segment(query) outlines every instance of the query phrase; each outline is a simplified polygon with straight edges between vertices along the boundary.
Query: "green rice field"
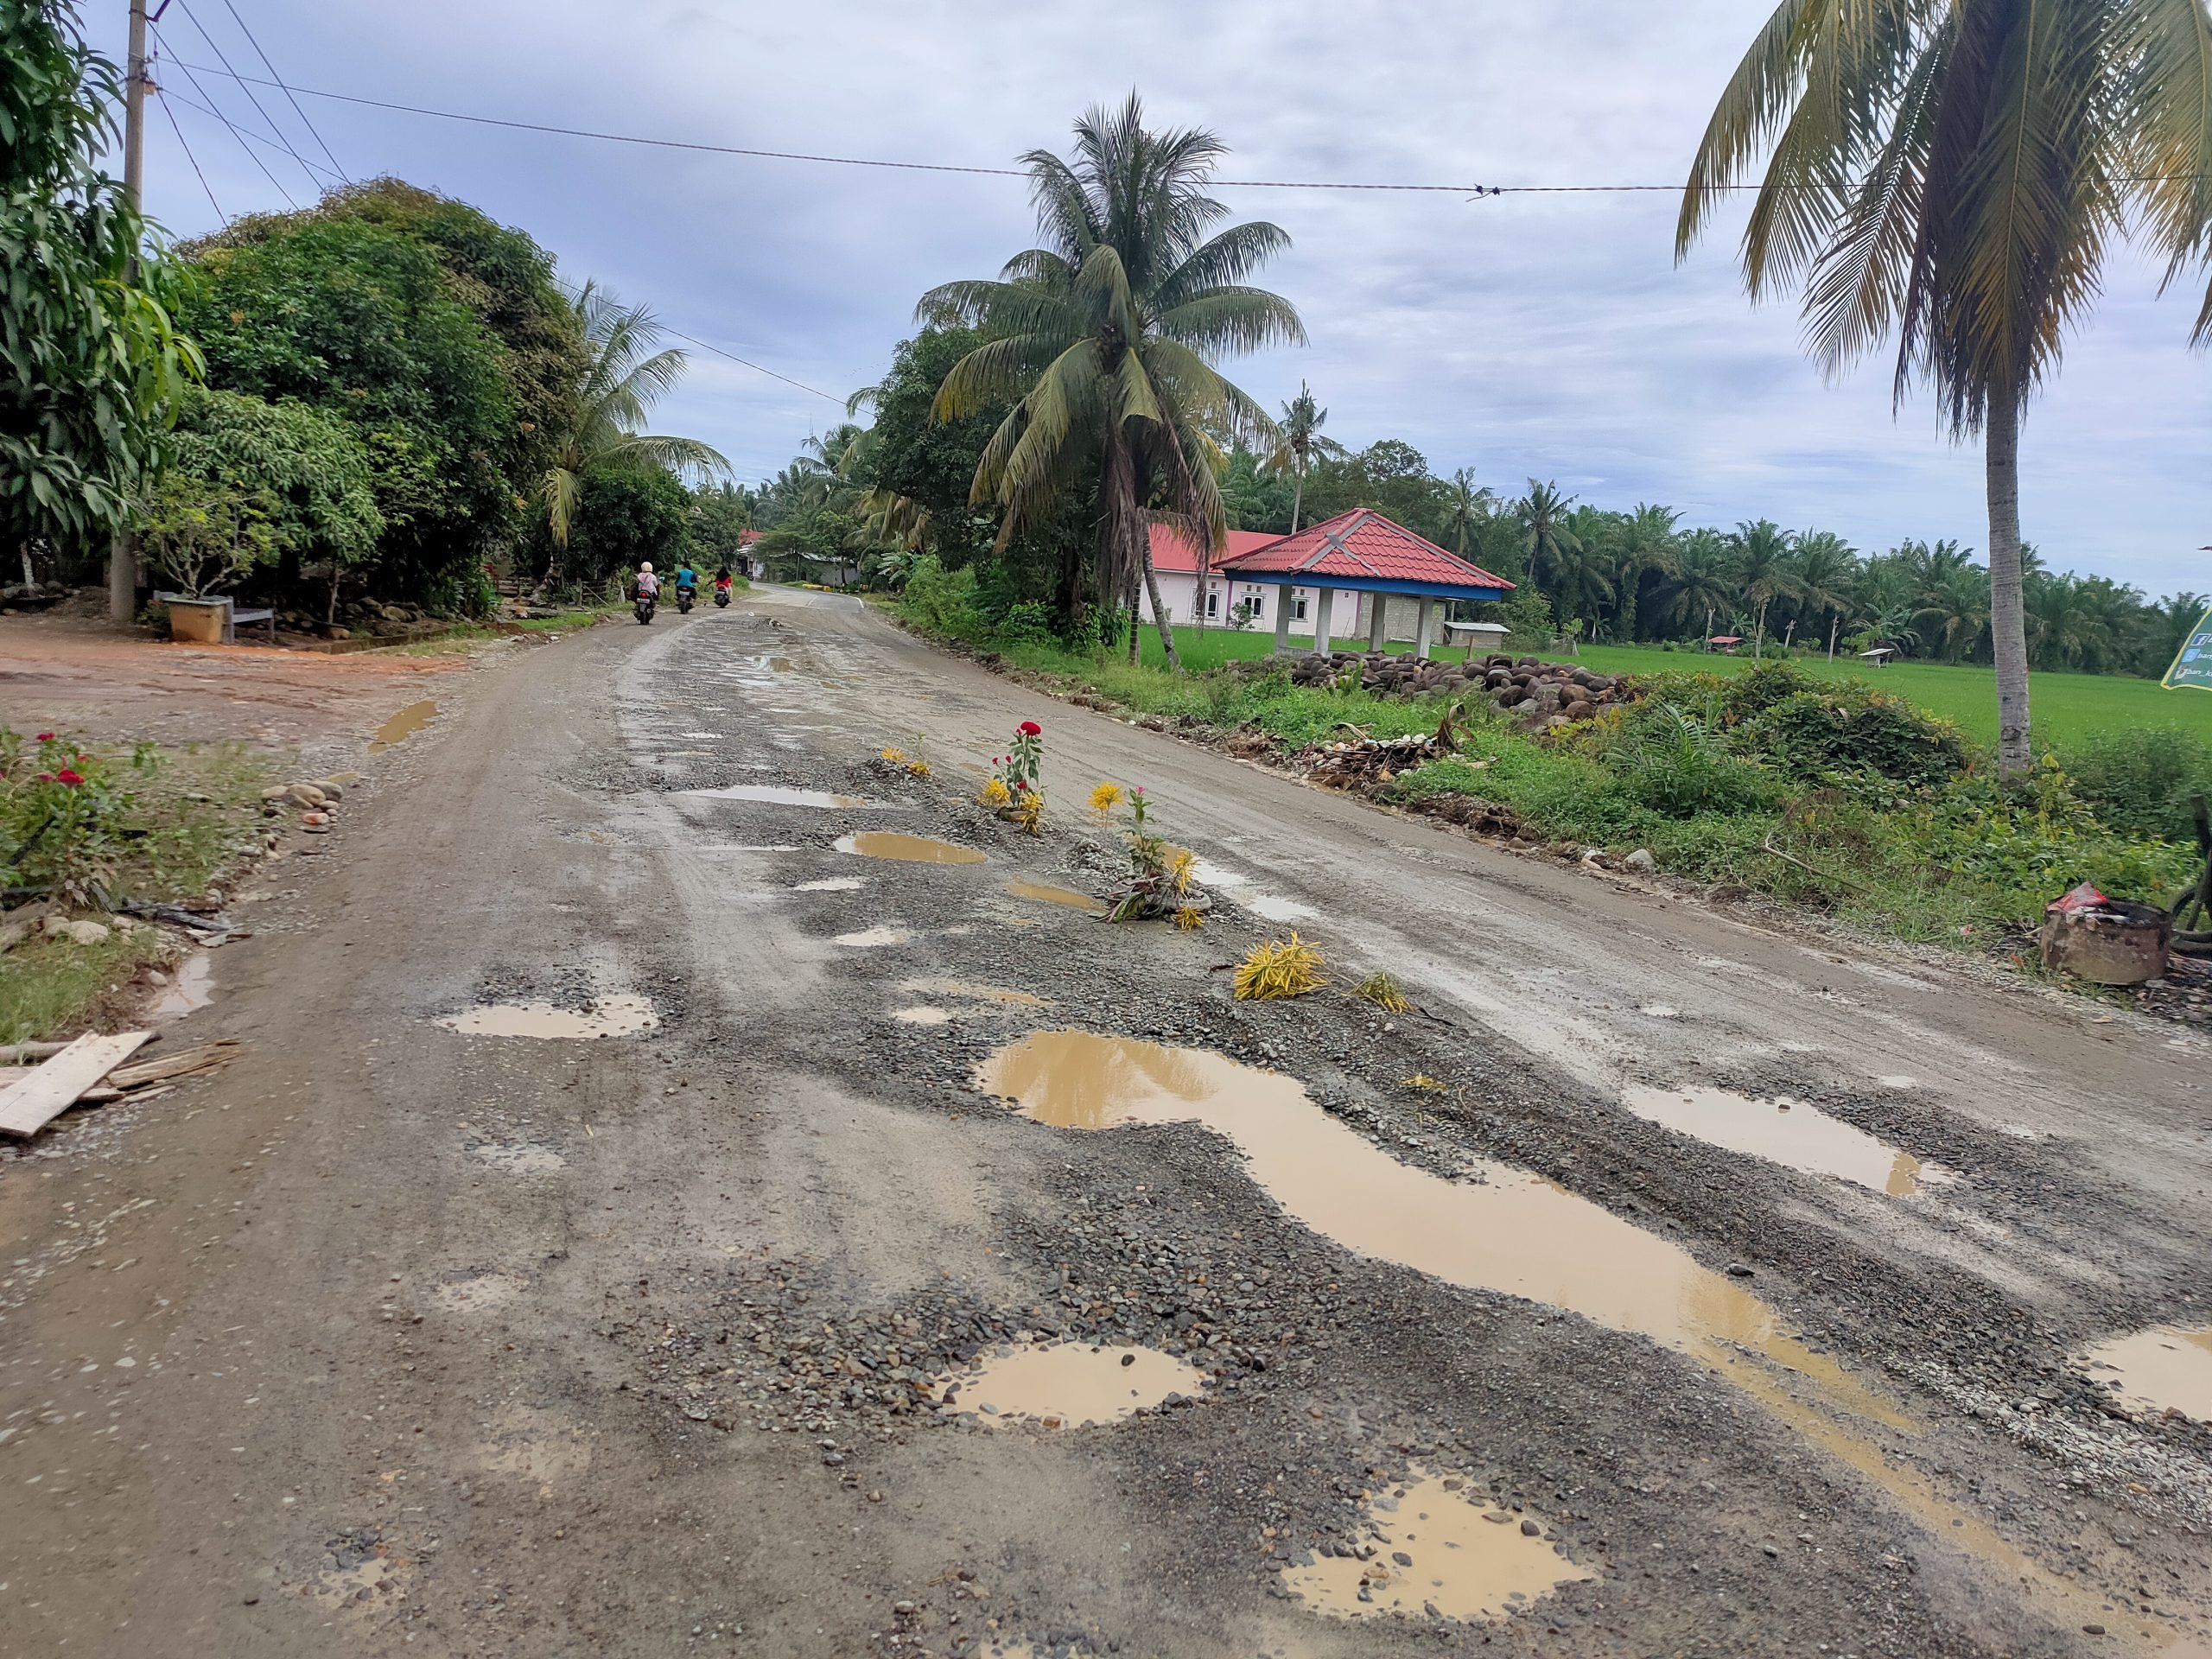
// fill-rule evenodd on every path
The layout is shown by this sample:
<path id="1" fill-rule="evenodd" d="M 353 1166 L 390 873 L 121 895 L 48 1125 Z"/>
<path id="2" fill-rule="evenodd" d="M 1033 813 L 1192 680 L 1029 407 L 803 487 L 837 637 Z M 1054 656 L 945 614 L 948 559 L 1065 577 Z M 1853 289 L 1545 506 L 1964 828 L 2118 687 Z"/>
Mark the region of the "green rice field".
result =
<path id="1" fill-rule="evenodd" d="M 2177 725 L 2212 739 L 2212 693 L 2196 690 L 2166 690 L 2154 681 L 2127 677 L 2037 672 L 2031 679 L 2031 718 L 2037 747 L 2067 748 L 2113 728 Z M 1982 744 L 1993 744 L 1998 728 L 1993 672 L 1986 667 L 1908 661 L 1875 671 L 1859 662 L 1808 657 L 1790 659 L 1803 672 L 1825 677 L 1858 677 L 1907 698 L 1957 726 Z M 1574 659 L 1604 673 L 1744 672 L 1753 664 L 1745 658 L 1637 646 L 1585 646 Z M 1187 667 L 1198 668 L 1265 655 L 1274 648 L 1272 633 L 1213 628 L 1201 631 L 1188 626 L 1177 629 L 1177 645 Z M 1148 626 L 1142 635 L 1145 663 L 1160 667 L 1163 661 L 1157 633 Z M 1441 647 L 1433 654 L 1454 661 L 1465 653 Z M 1294 648 L 1310 649 L 1312 640 L 1293 637 Z M 1356 647 L 1361 641 L 1338 641 L 1340 649 Z"/>

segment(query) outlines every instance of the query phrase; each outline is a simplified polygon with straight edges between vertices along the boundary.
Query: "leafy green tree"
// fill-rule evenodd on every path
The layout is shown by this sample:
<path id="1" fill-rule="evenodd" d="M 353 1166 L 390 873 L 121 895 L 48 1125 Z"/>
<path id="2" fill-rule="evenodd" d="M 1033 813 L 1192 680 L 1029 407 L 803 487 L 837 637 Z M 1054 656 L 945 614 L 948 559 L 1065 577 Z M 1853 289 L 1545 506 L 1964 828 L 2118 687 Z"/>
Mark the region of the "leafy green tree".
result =
<path id="1" fill-rule="evenodd" d="M 696 492 L 690 499 L 686 536 L 686 550 L 710 569 L 734 563 L 742 552 L 744 531 L 752 527 L 752 504 L 749 491 L 726 481 Z"/>
<path id="2" fill-rule="evenodd" d="M 873 410 L 872 445 L 864 481 L 887 499 L 870 503 L 870 512 L 881 515 L 882 541 L 903 541 L 912 535 L 948 569 L 962 569 L 988 552 L 996 538 L 996 509 L 970 506 L 969 496 L 984 448 L 1011 409 L 1011 400 L 993 402 L 953 421 L 932 421 L 930 408 L 953 366 L 982 343 L 982 336 L 969 328 L 924 328 L 896 347 L 890 371 L 881 382 L 859 394 L 849 408 Z M 1079 592 L 1079 581 L 1069 594 L 1071 603 Z"/>
<path id="3" fill-rule="evenodd" d="M 650 561 L 667 569 L 683 553 L 690 517 L 689 492 L 671 474 L 656 468 L 617 463 L 594 468 L 582 478 L 567 545 L 555 556 L 571 579 L 588 587 L 598 586 L 616 572 Z M 550 540 L 550 526 L 540 526 L 537 533 Z"/>
<path id="4" fill-rule="evenodd" d="M 1319 405 L 1309 387 L 1303 380 L 1297 397 L 1283 404 L 1276 445 L 1266 457 L 1265 470 L 1278 476 L 1287 476 L 1293 480 L 1293 498 L 1288 533 L 1294 534 L 1300 526 L 1306 480 L 1317 461 L 1344 459 L 1348 454 L 1343 445 L 1320 433 L 1327 419 L 1327 410 Z"/>
<path id="5" fill-rule="evenodd" d="M 1637 637 L 1642 594 L 1648 578 L 1669 578 L 1678 568 L 1680 537 L 1677 527 L 1680 514 L 1675 510 L 1643 502 L 1621 521 L 1617 531 L 1614 550 L 1619 609 L 1617 628 L 1623 640 L 1632 644 Z"/>
<path id="6" fill-rule="evenodd" d="M 1790 562 L 1795 598 L 1804 617 L 1816 625 L 1826 622 L 1831 658 L 1837 632 L 1853 612 L 1859 564 L 1855 550 L 1834 532 L 1808 531 L 1791 539 Z"/>
<path id="7" fill-rule="evenodd" d="M 365 219 L 305 218 L 253 239 L 200 245 L 197 279 L 180 317 L 206 353 L 212 383 L 231 391 L 306 403 L 353 426 L 369 454 L 378 507 L 386 524 L 378 553 L 378 580 L 397 590 L 425 593 L 478 566 L 503 541 L 515 515 L 518 423 L 502 346 L 466 302 L 431 248 Z"/>
<path id="8" fill-rule="evenodd" d="M 1975 651 L 1991 621 L 1991 593 L 1987 573 L 1979 567 L 1968 565 L 1948 569 L 1937 581 L 1923 591 L 1913 622 L 1941 645 L 1948 661 L 1961 662 Z"/>
<path id="9" fill-rule="evenodd" d="M 1155 516 L 1179 524 L 1209 554 L 1220 550 L 1227 528 L 1205 423 L 1237 420 L 1270 426 L 1262 410 L 1214 367 L 1220 354 L 1306 340 L 1303 327 L 1289 302 L 1243 280 L 1289 242 L 1280 228 L 1258 221 L 1216 229 L 1229 211 L 1205 190 L 1224 144 L 1205 130 L 1147 131 L 1134 93 L 1117 112 L 1095 108 L 1077 124 L 1074 162 L 1039 149 L 1025 156 L 1045 245 L 1014 257 L 996 281 L 954 282 L 924 298 L 923 316 L 952 318 L 982 330 L 986 340 L 953 366 L 932 405 L 938 418 L 960 419 L 999 401 L 1014 403 L 982 454 L 969 499 L 1001 506 L 1000 542 L 1051 519 L 1076 492 L 1096 491 L 1102 593 L 1117 596 L 1145 581 L 1170 668 L 1180 664 L 1149 557 L 1148 522 Z"/>
<path id="10" fill-rule="evenodd" d="M 1522 530 L 1523 558 L 1527 570 L 1561 603 L 1572 605 L 1572 599 L 1562 597 L 1561 589 L 1571 571 L 1578 568 L 1583 550 L 1570 521 L 1574 498 L 1561 493 L 1554 483 L 1529 479 L 1527 494 L 1515 505 Z"/>
<path id="11" fill-rule="evenodd" d="M 1250 449 L 1238 449 L 1230 455 L 1219 485 L 1230 529 L 1287 534 L 1297 507 L 1296 482 L 1266 470 L 1262 458 Z"/>
<path id="12" fill-rule="evenodd" d="M 717 450 L 698 439 L 651 435 L 641 430 L 653 404 L 680 384 L 689 362 L 682 350 L 658 346 L 662 330 L 647 308 L 625 305 L 594 283 L 587 283 L 575 302 L 575 315 L 587 350 L 587 365 L 569 411 L 569 425 L 556 435 L 552 457 L 537 488 L 550 540 L 554 549 L 565 549 L 586 475 L 617 468 L 662 472 L 673 477 L 704 482 L 728 476 L 728 464 Z"/>
<path id="13" fill-rule="evenodd" d="M 1783 0 L 1737 68 L 1702 139 L 1681 206 L 1676 250 L 1685 254 L 1725 193 L 1768 156 L 1743 244 L 1743 265 L 1754 298 L 1783 285 L 1802 285 L 1810 346 L 1831 372 L 1895 332 L 1897 397 L 1917 381 L 1931 387 L 1954 436 L 1984 436 L 2000 772 L 2018 774 L 2031 762 L 2018 497 L 2018 436 L 2025 398 L 2057 365 L 2065 333 L 2088 313 L 2110 244 L 2136 228 L 2177 277 L 2212 254 L 2212 21 L 2203 0 L 1906 0 L 1845 5 Z M 2212 290 L 2196 320 L 2195 340 L 2212 340 Z"/>
<path id="14" fill-rule="evenodd" d="M 1495 510 L 1496 499 L 1493 491 L 1478 484 L 1471 468 L 1461 467 L 1444 484 L 1441 493 L 1442 534 L 1459 557 L 1466 558 L 1470 537 L 1478 537 L 1482 523 Z"/>
<path id="15" fill-rule="evenodd" d="M 111 109 L 120 94 L 116 67 L 86 47 L 70 8 L 56 0 L 18 0 L 0 11 L 0 535 L 12 550 L 40 540 L 76 555 L 123 526 L 155 463 L 160 437 L 178 396 L 201 367 L 196 350 L 171 327 L 179 281 L 173 264 L 159 248 L 145 249 L 146 226 L 120 184 L 100 171 L 97 157 L 115 138 Z M 128 603 L 130 570 L 118 562 L 116 592 Z"/>
<path id="16" fill-rule="evenodd" d="M 295 567 L 311 563 L 327 563 L 330 575 L 326 620 L 333 620 L 343 575 L 372 558 L 385 524 L 375 501 L 370 460 L 358 435 L 347 423 L 298 402 L 274 403 L 220 390 L 192 389 L 181 399 L 168 467 L 154 497 L 153 518 L 175 524 L 188 510 L 206 518 L 210 503 L 227 499 L 236 511 L 215 514 L 256 528 L 259 554 Z M 262 558 L 242 564 L 232 579 Z"/>

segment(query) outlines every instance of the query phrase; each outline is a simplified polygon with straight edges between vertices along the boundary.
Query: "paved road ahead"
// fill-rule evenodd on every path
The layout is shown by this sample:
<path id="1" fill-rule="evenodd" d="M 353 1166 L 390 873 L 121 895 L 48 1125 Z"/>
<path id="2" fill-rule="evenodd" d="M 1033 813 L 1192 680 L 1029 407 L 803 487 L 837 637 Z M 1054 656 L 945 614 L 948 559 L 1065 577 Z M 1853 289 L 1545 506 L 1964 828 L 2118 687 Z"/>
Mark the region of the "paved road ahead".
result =
<path id="1" fill-rule="evenodd" d="M 2114 1421 L 2063 1359 L 2096 1338 L 2206 1317 L 2207 1047 L 2093 1010 L 1508 855 L 1022 690 L 913 644 L 848 600 L 766 589 L 730 612 L 594 630 L 474 677 L 435 728 L 385 756 L 318 868 L 280 862 L 254 878 L 257 938 L 218 955 L 219 1000 L 178 1033 L 241 1036 L 247 1052 L 215 1083 L 67 1128 L 0 1174 L 10 1272 L 0 1289 L 0 1653 L 1093 1653 L 2070 1654 L 2158 1647 L 2211 1603 L 2212 1444 L 2192 1424 Z M 1083 1134 L 1028 1122 L 974 1092 L 970 1067 L 1035 1028 L 1182 1041 L 1294 1075 L 1277 1117 Z M 995 1428 L 941 1405 L 947 1372 L 1027 1332 L 1177 1351 L 1193 1403 L 1091 1429 Z M 1906 1198 L 1714 1148 L 1634 1116 L 1623 1101 L 1704 1084 L 1812 1102 L 1960 1178 Z M 1222 901 L 1205 932 L 1116 929 L 1007 892 L 1008 878 L 1085 887 L 1112 840 L 1073 808 L 1099 778 L 1143 784 Z M 1217 963 L 1285 920 L 1321 940 L 1339 982 L 1385 966 L 1433 1015 L 1390 1020 L 1338 995 L 1261 1009 L 1230 1002 Z M 972 766 L 1029 715 L 1046 721 L 1052 835 L 1011 837 L 968 806 Z M 543 1002 L 620 1018 L 640 998 L 658 1027 L 588 1041 L 474 1034 L 437 1023 L 478 1007 Z M 1521 1540 L 1573 1579 L 1502 1624 L 1446 1618 L 1473 1557 L 1501 1599 L 1533 1569 L 1484 1539 Z M 836 837 L 870 826 L 947 836 L 987 852 L 983 865 L 886 864 L 837 851 Z M 1350 1624 L 1310 1605 L 1355 1547 L 1411 1617 Z M 1372 1510 L 1425 1471 L 1528 1519 L 1432 1550 L 1454 1523 L 1440 1485 Z M 766 784 L 869 800 L 835 809 L 684 792 Z M 929 757 L 926 783 L 871 762 L 888 745 Z M 1553 1282 L 1580 1314 L 1498 1293 Z"/>

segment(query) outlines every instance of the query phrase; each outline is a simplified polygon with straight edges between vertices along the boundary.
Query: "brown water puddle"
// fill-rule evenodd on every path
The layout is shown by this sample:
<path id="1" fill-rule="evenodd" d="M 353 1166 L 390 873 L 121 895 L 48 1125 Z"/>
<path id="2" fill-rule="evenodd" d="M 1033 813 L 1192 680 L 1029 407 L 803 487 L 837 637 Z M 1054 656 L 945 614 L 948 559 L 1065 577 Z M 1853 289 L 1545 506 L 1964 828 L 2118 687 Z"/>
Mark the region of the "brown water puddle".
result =
<path id="1" fill-rule="evenodd" d="M 779 672 L 789 672 L 795 671 L 795 665 L 791 659 L 786 657 L 776 656 L 769 658 L 768 663 L 771 669 Z"/>
<path id="2" fill-rule="evenodd" d="M 407 705 L 382 723 L 370 742 L 367 752 L 373 753 L 383 752 L 403 742 L 425 727 L 439 712 L 439 705 L 433 700 L 423 700 Z"/>
<path id="3" fill-rule="evenodd" d="M 1624 1092 L 1624 1103 L 1635 1115 L 1708 1143 L 1808 1173 L 1832 1175 L 1888 1196 L 1912 1197 L 1926 1184 L 1942 1184 L 1949 1173 L 1801 1102 L 1781 1098 L 1765 1102 L 1710 1087 L 1662 1088 L 1631 1086 Z"/>
<path id="4" fill-rule="evenodd" d="M 767 785 L 736 785 L 719 788 L 686 791 L 682 793 L 695 798 L 739 800 L 822 809 L 844 809 L 865 807 L 874 804 L 865 798 L 809 789 Z"/>
<path id="5" fill-rule="evenodd" d="M 1197 1397 L 1205 1374 L 1184 1360 L 1146 1347 L 1093 1347 L 1079 1343 L 1013 1348 L 980 1360 L 973 1370 L 944 1377 L 941 1397 L 958 1411 L 976 1414 L 985 1423 L 1034 1422 L 1049 1428 L 1122 1421 L 1142 1408 L 1160 1405 L 1171 1393 Z"/>
<path id="6" fill-rule="evenodd" d="M 209 1004 L 213 995 L 211 958 L 205 951 L 187 958 L 176 969 L 172 985 L 151 1005 L 151 1017 L 162 1020 L 177 1018 Z"/>
<path id="7" fill-rule="evenodd" d="M 593 1039 L 631 1034 L 657 1027 L 658 1022 L 650 1003 L 643 997 L 624 995 L 601 998 L 582 1010 L 563 1008 L 544 1001 L 478 1007 L 440 1018 L 435 1023 L 464 1034 L 552 1039 Z"/>
<path id="8" fill-rule="evenodd" d="M 1551 1182 L 1507 1165 L 1478 1164 L 1476 1182 L 1451 1181 L 1403 1162 L 1314 1104 L 1295 1078 L 1248 1067 L 1221 1055 L 1074 1031 L 1035 1033 L 987 1060 L 981 1081 L 1042 1122 L 1084 1129 L 1195 1120 L 1232 1140 L 1247 1158 L 1251 1175 L 1294 1217 L 1350 1249 L 1472 1288 L 1504 1292 L 1571 1310 L 1611 1328 L 1640 1333 L 1719 1365 L 1723 1344 L 1740 1344 L 1801 1372 L 1847 1409 L 1902 1427 L 1904 1422 L 1827 1359 L 1782 1333 L 1776 1313 L 1733 1280 L 1701 1267 L 1683 1250 Z"/>
<path id="9" fill-rule="evenodd" d="M 1567 1309 L 1612 1329 L 1639 1333 L 1690 1356 L 1762 1404 L 1776 1418 L 1881 1488 L 1930 1534 L 2001 1573 L 2044 1615 L 2062 1624 L 2120 1624 L 2101 1594 L 2051 1574 L 1977 1516 L 1954 1505 L 1916 1469 L 1893 1466 L 1881 1448 L 1838 1412 L 1914 1434 L 1917 1426 L 1780 1328 L 1777 1314 L 1732 1280 L 1702 1268 L 1678 1247 L 1529 1172 L 1484 1162 L 1474 1165 L 1475 1183 L 1457 1183 L 1405 1164 L 1317 1107 L 1294 1078 L 1244 1066 L 1222 1055 L 1075 1031 L 1039 1032 L 997 1051 L 982 1066 L 978 1080 L 1039 1122 L 1078 1129 L 1195 1121 L 1230 1140 L 1246 1157 L 1250 1174 L 1292 1217 L 1357 1253 L 1405 1265 L 1467 1287 L 1504 1292 Z M 2174 1631 L 2141 1630 L 2158 1647 L 2177 1640 Z M 2170 1659 L 2198 1651 L 2186 1643 L 2168 1649 Z M 1793 1382 L 1815 1396 L 1817 1407 L 1798 1397 Z"/>
<path id="10" fill-rule="evenodd" d="M 936 839 L 897 832 L 864 831 L 842 836 L 834 844 L 837 851 L 878 859 L 948 865 L 973 864 L 986 861 L 986 855 L 978 849 Z"/>
<path id="11" fill-rule="evenodd" d="M 1006 883 L 1006 891 L 1013 896 L 1077 909 L 1094 914 L 1103 914 L 1106 907 L 1101 900 L 1093 895 L 1065 887 L 1015 880 Z"/>
<path id="12" fill-rule="evenodd" d="M 1014 1006 L 1043 1007 L 1052 1006 L 1047 999 L 1020 990 L 948 979 L 918 979 L 903 982 L 899 988 L 921 995 L 954 997 L 990 1001 Z"/>
<path id="13" fill-rule="evenodd" d="M 1567 1583 L 1586 1581 L 1596 1576 L 1570 1561 L 1545 1538 L 1523 1533 L 1519 1514 L 1476 1501 L 1416 1466 L 1405 1485 L 1371 1499 L 1366 1512 L 1371 1560 L 1319 1556 L 1311 1565 L 1283 1570 L 1281 1586 L 1317 1611 L 1347 1618 L 1386 1614 L 1422 1616 L 1428 1608 L 1446 1618 L 1465 1623 L 1500 1619 Z"/>
<path id="14" fill-rule="evenodd" d="M 2094 1345 L 2080 1355 L 2075 1363 L 2084 1370 L 2118 1381 L 2120 1398 L 2135 1410 L 2175 1411 L 2200 1422 L 2212 1423 L 2212 1326 L 2159 1325 Z"/>

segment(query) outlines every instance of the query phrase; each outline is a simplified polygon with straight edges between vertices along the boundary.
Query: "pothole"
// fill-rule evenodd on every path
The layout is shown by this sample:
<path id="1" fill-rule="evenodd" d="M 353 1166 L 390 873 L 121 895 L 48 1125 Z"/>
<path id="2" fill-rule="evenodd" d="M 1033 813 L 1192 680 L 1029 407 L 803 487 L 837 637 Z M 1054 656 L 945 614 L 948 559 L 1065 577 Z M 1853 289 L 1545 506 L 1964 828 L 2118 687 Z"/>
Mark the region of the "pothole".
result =
<path id="1" fill-rule="evenodd" d="M 880 948 L 897 946 L 909 942 L 912 936 L 908 929 L 896 925 L 882 925 L 872 928 L 834 936 L 835 944 L 853 948 Z"/>
<path id="2" fill-rule="evenodd" d="M 175 1019 L 208 1005 L 213 996 L 211 956 L 204 952 L 189 957 L 177 967 L 172 985 L 153 1004 L 149 1014 L 158 1020 Z"/>
<path id="3" fill-rule="evenodd" d="M 458 1313 L 481 1312 L 514 1301 L 524 1294 L 524 1287 L 520 1280 L 505 1274 L 483 1274 L 440 1285 L 431 1294 L 433 1303 L 444 1311 Z"/>
<path id="4" fill-rule="evenodd" d="M 2117 1392 L 2123 1402 L 2138 1410 L 2173 1411 L 2201 1422 L 2212 1423 L 2212 1326 L 2159 1325 L 2099 1344 L 2083 1351 L 2075 1362 L 2082 1370 L 2118 1384 Z"/>
<path id="5" fill-rule="evenodd" d="M 527 1143 L 484 1143 L 469 1147 L 469 1155 L 493 1168 L 516 1174 L 549 1173 L 566 1167 L 566 1160 L 549 1148 Z"/>
<path id="6" fill-rule="evenodd" d="M 846 809 L 867 807 L 875 804 L 866 798 L 799 787 L 769 785 L 734 785 L 712 789 L 700 789 L 680 791 L 690 798 L 746 801 L 817 809 Z"/>
<path id="7" fill-rule="evenodd" d="M 370 753 L 380 753 L 404 742 L 423 728 L 440 713 L 439 705 L 433 700 L 422 700 L 406 706 L 383 722 L 372 739 L 368 747 Z"/>
<path id="8" fill-rule="evenodd" d="M 926 1005 L 918 1005 L 893 1010 L 892 1018 L 900 1023 L 918 1027 L 939 1027 L 950 1023 L 954 1017 L 951 1011 L 939 1007 Z"/>
<path id="9" fill-rule="evenodd" d="M 865 879 L 858 877 L 837 877 L 797 883 L 792 891 L 804 893 L 856 891 L 866 886 Z"/>
<path id="10" fill-rule="evenodd" d="M 980 1082 L 1039 1122 L 1079 1130 L 1194 1121 L 1231 1140 L 1246 1156 L 1249 1173 L 1291 1216 L 1353 1251 L 1417 1269 L 1466 1287 L 1504 1293 L 1570 1310 L 1611 1329 L 1643 1334 L 1725 1370 L 1727 1345 L 1743 1345 L 1802 1374 L 1836 1404 L 1902 1427 L 1904 1421 L 1855 1383 L 1837 1363 L 1783 1333 L 1775 1311 L 1730 1278 L 1700 1266 L 1684 1250 L 1552 1182 L 1512 1166 L 1478 1160 L 1470 1182 L 1453 1182 L 1402 1161 L 1316 1105 L 1294 1077 L 1247 1067 L 1223 1055 L 1076 1031 L 1039 1032 L 998 1051 L 982 1065 Z"/>
<path id="11" fill-rule="evenodd" d="M 995 1425 L 1029 1421 L 1048 1428 L 1110 1423 L 1178 1397 L 1197 1398 L 1205 1374 L 1187 1362 L 1149 1347 L 1093 1347 L 1077 1342 L 1040 1346 L 1013 1346 L 979 1360 L 972 1370 L 943 1378 L 941 1397 L 948 1406 Z"/>
<path id="12" fill-rule="evenodd" d="M 1240 893 L 1236 895 L 1236 902 L 1265 919 L 1280 922 L 1292 922 L 1317 918 L 1319 913 L 1315 908 L 1298 901 L 1272 894 Z"/>
<path id="13" fill-rule="evenodd" d="M 845 835 L 834 842 L 836 851 L 883 860 L 950 865 L 973 864 L 986 861 L 986 855 L 979 849 L 925 836 L 888 831 L 865 831 Z"/>
<path id="14" fill-rule="evenodd" d="M 1459 1490 L 1460 1483 L 1414 1469 L 1403 1486 L 1370 1500 L 1365 1517 L 1369 1532 L 1356 1556 L 1326 1555 L 1281 1572 L 1281 1586 L 1318 1611 L 1350 1618 L 1385 1614 L 1436 1617 L 1466 1623 L 1500 1619 L 1569 1583 L 1588 1581 L 1596 1576 L 1568 1560 L 1532 1521 L 1505 1509 L 1472 1500 Z"/>
<path id="15" fill-rule="evenodd" d="M 1923 1185 L 1942 1185 L 1956 1178 L 1939 1166 L 1929 1165 L 1865 1131 L 1786 1096 L 1764 1102 L 1710 1086 L 1660 1088 L 1631 1085 L 1624 1091 L 1624 1103 L 1637 1116 L 1706 1142 L 1808 1173 L 1831 1175 L 1892 1197 L 1913 1197 Z"/>
<path id="16" fill-rule="evenodd" d="M 990 1001 L 1012 1006 L 1042 1007 L 1052 1006 L 1046 998 L 1016 989 L 948 979 L 916 979 L 901 982 L 900 989 L 920 995 Z"/>
<path id="17" fill-rule="evenodd" d="M 1092 914 L 1103 914 L 1106 906 L 1096 896 L 1068 888 L 1018 880 L 1007 881 L 1005 890 L 1012 896 L 1081 910 Z"/>
<path id="18" fill-rule="evenodd" d="M 620 994 L 599 999 L 582 1009 L 569 1009 L 543 1001 L 480 1007 L 439 1018 L 436 1024 L 464 1034 L 548 1039 L 593 1039 L 631 1034 L 658 1027 L 658 1017 L 645 997 Z"/>

